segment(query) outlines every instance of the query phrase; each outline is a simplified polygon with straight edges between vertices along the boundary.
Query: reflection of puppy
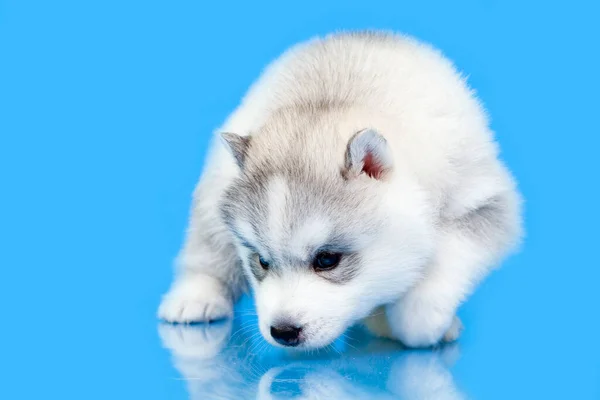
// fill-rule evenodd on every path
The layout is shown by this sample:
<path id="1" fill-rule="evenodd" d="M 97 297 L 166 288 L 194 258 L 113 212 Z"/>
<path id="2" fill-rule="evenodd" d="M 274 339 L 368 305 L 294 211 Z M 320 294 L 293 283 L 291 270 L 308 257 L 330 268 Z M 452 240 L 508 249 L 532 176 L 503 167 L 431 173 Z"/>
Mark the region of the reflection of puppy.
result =
<path id="1" fill-rule="evenodd" d="M 215 358 L 228 342 L 230 336 L 232 323 L 231 320 L 224 320 L 219 323 L 191 326 L 159 324 L 159 334 L 165 347 L 172 351 L 174 355 L 180 358 L 189 358 L 194 360 Z"/>
<path id="2" fill-rule="evenodd" d="M 159 333 L 165 348 L 171 351 L 173 363 L 175 367 L 186 381 L 191 400 L 212 399 L 243 399 L 248 377 L 244 375 L 245 369 L 240 367 L 238 358 L 240 355 L 233 349 L 225 348 L 231 332 L 231 322 L 222 323 L 188 326 L 163 324 L 159 325 Z"/>
<path id="3" fill-rule="evenodd" d="M 364 336 L 356 343 L 357 347 L 348 347 L 345 353 L 313 356 L 293 354 L 279 358 L 253 357 L 248 354 L 259 345 L 251 339 L 257 332 L 235 334 L 228 346 L 221 348 L 229 334 L 229 327 L 222 325 L 179 326 L 161 325 L 159 329 L 164 345 L 172 351 L 173 361 L 187 383 L 191 399 L 280 399 L 293 397 L 299 399 L 392 399 L 397 398 L 458 400 L 464 397 L 455 386 L 451 375 L 447 368 L 458 356 L 456 346 L 445 346 L 435 351 L 403 351 L 389 342 Z"/>
<path id="4" fill-rule="evenodd" d="M 447 368 L 449 360 L 453 358 L 449 353 L 457 353 L 457 348 L 445 347 L 439 350 L 422 352 L 409 351 L 393 354 L 390 364 L 379 364 L 377 370 L 369 370 L 357 364 L 369 361 L 364 355 L 353 360 L 354 365 L 332 361 L 325 366 L 297 363 L 278 368 L 273 368 L 261 378 L 257 399 L 280 399 L 293 397 L 299 399 L 378 399 L 451 400 L 458 400 L 466 398 L 456 387 L 451 374 Z M 378 381 L 385 383 L 385 387 L 379 387 Z"/>
<path id="5" fill-rule="evenodd" d="M 409 352 L 406 356 L 399 359 L 393 364 L 388 381 L 388 388 L 402 398 L 418 400 L 456 400 L 463 399 L 466 397 L 455 386 L 452 375 L 447 368 L 447 362 L 457 357 L 458 348 L 448 347 L 439 352 Z"/>
<path id="6" fill-rule="evenodd" d="M 258 388 L 257 399 L 264 400 L 274 400 L 294 398 L 299 400 L 304 399 L 392 399 L 392 395 L 358 384 L 333 368 L 322 366 L 303 365 L 300 363 L 282 367 L 273 368 L 263 375 Z"/>
<path id="7" fill-rule="evenodd" d="M 312 348 L 328 345 L 350 325 L 368 316 L 376 306 L 385 306 L 382 316 L 390 330 L 387 335 L 409 346 L 431 346 L 443 339 L 454 340 L 460 331 L 455 315 L 457 307 L 516 241 L 520 232 L 519 198 L 511 175 L 498 159 L 498 151 L 481 106 L 456 70 L 436 51 L 411 39 L 385 34 L 338 34 L 296 47 L 272 65 L 221 129 L 225 144 L 217 141 L 196 192 L 187 240 L 179 258 L 181 269 L 159 310 L 159 316 L 168 321 L 182 322 L 211 320 L 231 315 L 233 302 L 245 286 L 246 277 L 255 292 L 261 332 L 271 344 Z"/>

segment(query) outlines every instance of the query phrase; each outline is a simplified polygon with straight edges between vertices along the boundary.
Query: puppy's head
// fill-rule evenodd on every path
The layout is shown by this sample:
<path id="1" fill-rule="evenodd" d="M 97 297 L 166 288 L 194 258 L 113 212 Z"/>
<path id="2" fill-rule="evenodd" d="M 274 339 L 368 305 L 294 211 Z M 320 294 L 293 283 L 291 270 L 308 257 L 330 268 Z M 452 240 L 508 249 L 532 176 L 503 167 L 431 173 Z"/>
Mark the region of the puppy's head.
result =
<path id="1" fill-rule="evenodd" d="M 395 172 L 393 157 L 387 141 L 375 130 L 365 129 L 351 135 L 290 134 L 284 137 L 265 130 L 244 138 L 230 133 L 222 135 L 242 172 L 226 192 L 221 204 L 222 215 L 235 239 L 243 266 L 254 291 L 261 332 L 268 341 L 277 345 L 313 348 L 328 345 L 354 322 L 367 316 L 375 307 L 396 299 L 414 283 L 430 253 L 431 241 L 424 211 L 422 193 L 406 179 L 401 182 Z"/>

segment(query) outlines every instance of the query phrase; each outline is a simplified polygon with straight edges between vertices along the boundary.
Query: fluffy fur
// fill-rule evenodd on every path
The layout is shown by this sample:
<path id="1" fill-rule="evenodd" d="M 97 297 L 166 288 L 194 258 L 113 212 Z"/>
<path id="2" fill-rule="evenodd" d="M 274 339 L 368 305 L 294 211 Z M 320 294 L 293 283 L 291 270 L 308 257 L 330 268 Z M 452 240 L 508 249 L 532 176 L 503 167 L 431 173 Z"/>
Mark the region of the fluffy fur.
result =
<path id="1" fill-rule="evenodd" d="M 207 321 L 230 316 L 234 302 L 249 282 L 254 291 L 262 335 L 274 345 L 269 328 L 283 322 L 301 327 L 301 348 L 326 346 L 352 324 L 366 318 L 366 325 L 377 334 L 390 337 L 416 348 L 458 338 L 461 325 L 455 316 L 457 309 L 486 274 L 515 246 L 521 234 L 520 201 L 511 175 L 498 158 L 498 150 L 483 109 L 454 67 L 438 51 L 407 37 L 381 33 L 345 33 L 316 39 L 292 48 L 270 66 L 219 130 L 223 140 L 217 139 L 195 193 L 187 238 L 178 260 L 178 273 L 158 312 L 161 319 L 173 322 Z M 324 250 L 344 253 L 339 266 L 331 271 L 315 271 L 310 264 L 317 251 Z M 258 255 L 269 262 L 268 271 L 260 266 Z"/>

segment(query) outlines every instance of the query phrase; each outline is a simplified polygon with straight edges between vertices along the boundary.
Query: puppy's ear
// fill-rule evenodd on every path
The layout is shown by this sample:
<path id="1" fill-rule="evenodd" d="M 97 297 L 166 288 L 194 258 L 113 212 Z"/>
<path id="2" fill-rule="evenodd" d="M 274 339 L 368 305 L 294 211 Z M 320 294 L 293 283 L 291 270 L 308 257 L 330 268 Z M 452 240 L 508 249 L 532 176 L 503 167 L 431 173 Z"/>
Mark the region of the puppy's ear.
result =
<path id="1" fill-rule="evenodd" d="M 233 156 L 240 169 L 243 169 L 247 154 L 250 142 L 250 136 L 242 136 L 232 133 L 225 132 L 220 135 L 223 141 L 230 152 Z"/>
<path id="2" fill-rule="evenodd" d="M 352 136 L 348 143 L 345 158 L 345 167 L 343 174 L 346 179 L 352 179 L 357 177 L 363 173 L 372 178 L 378 180 L 384 179 L 393 170 L 393 159 L 391 151 L 385 138 L 373 129 L 364 129 Z"/>

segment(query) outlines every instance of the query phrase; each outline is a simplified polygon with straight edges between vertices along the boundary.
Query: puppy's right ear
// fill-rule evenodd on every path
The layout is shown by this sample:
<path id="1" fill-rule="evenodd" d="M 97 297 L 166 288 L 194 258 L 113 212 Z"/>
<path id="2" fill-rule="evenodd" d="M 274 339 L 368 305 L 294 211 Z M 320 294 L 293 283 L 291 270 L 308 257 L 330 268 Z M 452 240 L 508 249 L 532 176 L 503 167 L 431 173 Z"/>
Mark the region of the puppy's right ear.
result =
<path id="1" fill-rule="evenodd" d="M 345 161 L 345 168 L 342 175 L 347 179 L 355 178 L 363 174 L 376 180 L 384 180 L 393 168 L 393 160 L 391 151 L 385 138 L 373 129 L 363 129 L 352 136 L 347 146 Z"/>
<path id="2" fill-rule="evenodd" d="M 241 170 L 244 166 L 250 142 L 250 136 L 242 136 L 232 133 L 225 132 L 227 133 L 221 133 L 221 138 L 230 152 L 233 156 Z"/>

